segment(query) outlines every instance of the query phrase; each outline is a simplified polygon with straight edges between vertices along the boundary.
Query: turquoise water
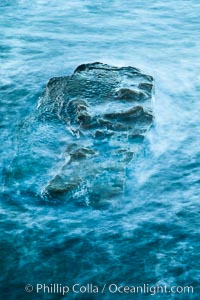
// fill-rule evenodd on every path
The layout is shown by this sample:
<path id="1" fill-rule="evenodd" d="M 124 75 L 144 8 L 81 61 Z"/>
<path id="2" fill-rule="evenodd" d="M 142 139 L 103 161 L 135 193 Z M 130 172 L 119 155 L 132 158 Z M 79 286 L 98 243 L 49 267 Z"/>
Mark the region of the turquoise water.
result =
<path id="1" fill-rule="evenodd" d="M 127 285 L 142 284 L 193 285 L 195 294 L 158 295 L 139 295 L 137 299 L 199 299 L 199 252 L 200 248 L 199 235 L 200 153 L 199 149 L 200 123 L 199 113 L 200 109 L 200 79 L 199 38 L 200 26 L 199 17 L 200 5 L 198 0 L 156 1 L 99 1 L 95 4 L 92 0 L 82 1 L 39 1 L 8 0 L 0 2 L 0 100 L 1 188 L 1 251 L 1 272 L 0 276 L 3 298 L 12 299 L 64 299 L 58 294 L 54 295 L 27 293 L 23 290 L 26 284 L 47 283 L 83 284 L 92 283 L 100 285 L 112 283 Z M 47 177 L 52 175 L 60 166 L 65 134 L 64 127 L 57 131 L 53 125 L 44 125 L 38 132 L 32 119 L 35 114 L 38 99 L 50 77 L 69 75 L 80 63 L 98 61 L 119 66 L 134 66 L 153 76 L 156 82 L 156 91 L 154 108 L 155 120 L 154 127 L 149 131 L 142 150 L 132 164 L 127 167 L 126 194 L 116 203 L 105 209 L 94 209 L 89 206 L 70 203 L 49 203 L 40 197 L 41 190 Z M 66 299 L 132 299 L 137 296 L 112 294 L 106 293 L 102 295 L 89 294 L 67 295 Z"/>

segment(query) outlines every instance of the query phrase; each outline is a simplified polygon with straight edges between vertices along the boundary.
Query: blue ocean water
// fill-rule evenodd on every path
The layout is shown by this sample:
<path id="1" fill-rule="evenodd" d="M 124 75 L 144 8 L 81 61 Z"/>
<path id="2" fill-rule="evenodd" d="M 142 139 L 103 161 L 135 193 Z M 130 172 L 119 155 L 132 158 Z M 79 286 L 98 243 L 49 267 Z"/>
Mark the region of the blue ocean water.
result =
<path id="1" fill-rule="evenodd" d="M 199 36 L 200 28 L 199 14 L 200 4 L 198 0 L 154 1 L 101 0 L 96 3 L 90 0 L 58 1 L 38 0 L 28 2 L 24 0 L 0 1 L 0 96 L 1 194 L 1 236 L 1 272 L 0 276 L 3 297 L 9 299 L 65 299 L 61 295 L 28 294 L 24 290 L 24 285 L 40 283 L 94 284 L 115 283 L 120 285 L 153 284 L 194 286 L 194 294 L 148 295 L 140 294 L 137 299 L 199 299 L 199 289 L 200 244 L 199 240 L 200 150 L 199 144 L 200 128 L 200 90 L 199 86 L 200 52 Z M 56 133 L 53 127 L 45 125 L 39 132 L 29 125 L 35 113 L 38 99 L 50 77 L 69 75 L 80 63 L 98 61 L 119 66 L 134 66 L 153 76 L 156 83 L 156 91 L 154 107 L 155 121 L 153 128 L 149 131 L 142 151 L 127 169 L 126 191 L 124 197 L 107 209 L 95 209 L 89 206 L 74 206 L 73 203 L 54 204 L 42 201 L 39 195 L 46 177 L 51 176 L 60 165 L 64 136 L 63 127 Z M 104 293 L 104 295 L 87 294 L 67 295 L 66 299 L 132 299 L 137 296 Z"/>

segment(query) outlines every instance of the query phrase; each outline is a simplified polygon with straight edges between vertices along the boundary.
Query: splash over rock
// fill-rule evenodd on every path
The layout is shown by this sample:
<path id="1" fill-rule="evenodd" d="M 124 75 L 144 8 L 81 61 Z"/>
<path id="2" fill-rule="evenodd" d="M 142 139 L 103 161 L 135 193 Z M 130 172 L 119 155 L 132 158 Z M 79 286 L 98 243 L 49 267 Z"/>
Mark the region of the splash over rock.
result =
<path id="1" fill-rule="evenodd" d="M 57 200 L 84 199 L 85 203 L 96 206 L 105 203 L 114 199 L 123 193 L 125 180 L 125 169 L 127 165 L 131 160 L 140 147 L 147 131 L 153 123 L 152 105 L 152 101 L 154 90 L 154 81 L 152 77 L 144 74 L 138 69 L 131 67 L 115 67 L 101 63 L 81 64 L 71 76 L 54 78 L 50 79 L 42 96 L 40 97 L 38 105 L 38 115 L 41 120 L 46 121 L 59 121 L 66 125 L 66 129 L 71 135 L 71 142 L 66 146 L 65 159 L 64 165 L 46 186 L 43 195 L 51 199 Z"/>

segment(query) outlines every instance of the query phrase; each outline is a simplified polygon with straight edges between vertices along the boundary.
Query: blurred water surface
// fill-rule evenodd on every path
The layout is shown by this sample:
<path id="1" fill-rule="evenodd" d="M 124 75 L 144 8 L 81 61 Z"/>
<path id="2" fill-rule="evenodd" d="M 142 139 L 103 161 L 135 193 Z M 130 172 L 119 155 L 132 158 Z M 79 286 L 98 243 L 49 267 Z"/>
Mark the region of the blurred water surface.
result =
<path id="1" fill-rule="evenodd" d="M 195 290 L 193 295 L 171 295 L 171 299 L 198 299 L 200 250 L 199 234 L 200 156 L 199 142 L 200 130 L 200 72 L 200 46 L 199 41 L 200 23 L 199 19 L 200 5 L 198 0 L 138 1 L 116 0 L 95 2 L 90 0 L 58 1 L 44 1 L 6 0 L 0 2 L 0 106 L 1 188 L 1 251 L 1 269 L 0 280 L 3 287 L 2 295 L 6 295 L 7 299 L 43 299 L 43 295 L 30 295 L 24 293 L 24 285 L 28 283 L 95 283 L 101 285 L 109 282 L 126 285 L 141 284 L 193 285 Z M 49 177 L 61 163 L 61 155 L 65 138 L 64 127 L 57 132 L 53 126 L 44 124 L 40 132 L 28 125 L 36 110 L 38 97 L 51 77 L 69 75 L 80 63 L 99 61 L 119 66 L 136 66 L 156 79 L 156 100 L 154 106 L 155 124 L 148 134 L 142 151 L 127 169 L 126 193 L 120 201 L 107 209 L 96 210 L 89 206 L 74 206 L 73 203 L 53 204 L 41 200 L 37 193 L 31 193 L 33 186 L 39 194 L 46 172 Z M 94 295 L 75 295 L 77 299 L 96 299 Z M 103 299 L 121 299 L 121 295 L 111 295 L 105 294 Z M 46 299 L 62 299 L 60 295 L 45 295 Z M 168 299 L 168 295 L 155 295 L 155 299 Z M 149 299 L 150 295 L 139 295 L 138 299 Z M 125 295 L 125 299 L 132 299 L 133 295 Z M 41 159 L 37 160 L 39 152 Z"/>

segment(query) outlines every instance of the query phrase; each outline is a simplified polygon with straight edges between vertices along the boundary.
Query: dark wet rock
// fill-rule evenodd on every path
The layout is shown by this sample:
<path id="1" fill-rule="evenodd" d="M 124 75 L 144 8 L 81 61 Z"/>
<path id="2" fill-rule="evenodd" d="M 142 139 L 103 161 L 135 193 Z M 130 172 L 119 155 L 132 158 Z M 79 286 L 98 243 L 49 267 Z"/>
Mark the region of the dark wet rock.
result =
<path id="1" fill-rule="evenodd" d="M 65 176 L 57 175 L 50 181 L 50 182 L 46 188 L 46 190 L 45 192 L 55 198 L 59 198 L 60 200 L 61 196 L 63 198 L 65 194 L 71 194 L 72 196 L 73 191 L 78 187 L 81 182 L 81 179 L 76 177 L 75 179 L 74 177 L 68 178 L 70 177 L 65 178 Z"/>
<path id="2" fill-rule="evenodd" d="M 121 88 L 121 89 L 117 91 L 116 95 L 118 99 L 132 101 L 142 101 L 148 98 L 148 95 L 144 92 L 140 90 L 134 90 L 127 88 Z"/>
<path id="3" fill-rule="evenodd" d="M 136 106 L 124 111 L 119 112 L 109 113 L 108 113 L 103 116 L 108 119 L 113 119 L 120 120 L 126 122 L 130 120 L 133 122 L 135 122 L 137 118 L 140 118 L 140 120 L 145 116 L 149 115 L 149 116 L 152 120 L 152 114 L 145 112 L 142 106 Z"/>
<path id="4" fill-rule="evenodd" d="M 151 83 L 143 83 L 143 82 L 139 84 L 138 87 L 140 89 L 145 91 L 149 93 L 152 93 L 154 88 L 154 85 Z"/>
<path id="5" fill-rule="evenodd" d="M 66 151 L 67 155 L 71 156 L 70 157 L 70 161 L 77 160 L 79 160 L 84 159 L 90 156 L 95 154 L 95 151 L 91 149 L 84 147 L 86 148 L 80 148 L 78 144 L 74 143 L 75 144 L 72 144 L 68 147 Z"/>
<path id="6" fill-rule="evenodd" d="M 71 141 L 66 147 L 64 157 L 63 166 L 46 186 L 43 194 L 50 199 L 73 200 L 82 199 L 83 202 L 96 206 L 103 202 L 114 199 L 123 193 L 125 180 L 125 169 L 127 165 L 132 159 L 141 146 L 144 138 L 153 121 L 152 106 L 152 102 L 154 87 L 154 82 L 152 77 L 143 73 L 138 69 L 131 67 L 124 67 L 120 68 L 98 63 L 80 65 L 71 76 L 56 78 L 52 78 L 47 85 L 45 90 L 38 103 L 38 117 L 43 121 L 59 122 L 66 126 L 67 132 L 71 134 Z"/>

